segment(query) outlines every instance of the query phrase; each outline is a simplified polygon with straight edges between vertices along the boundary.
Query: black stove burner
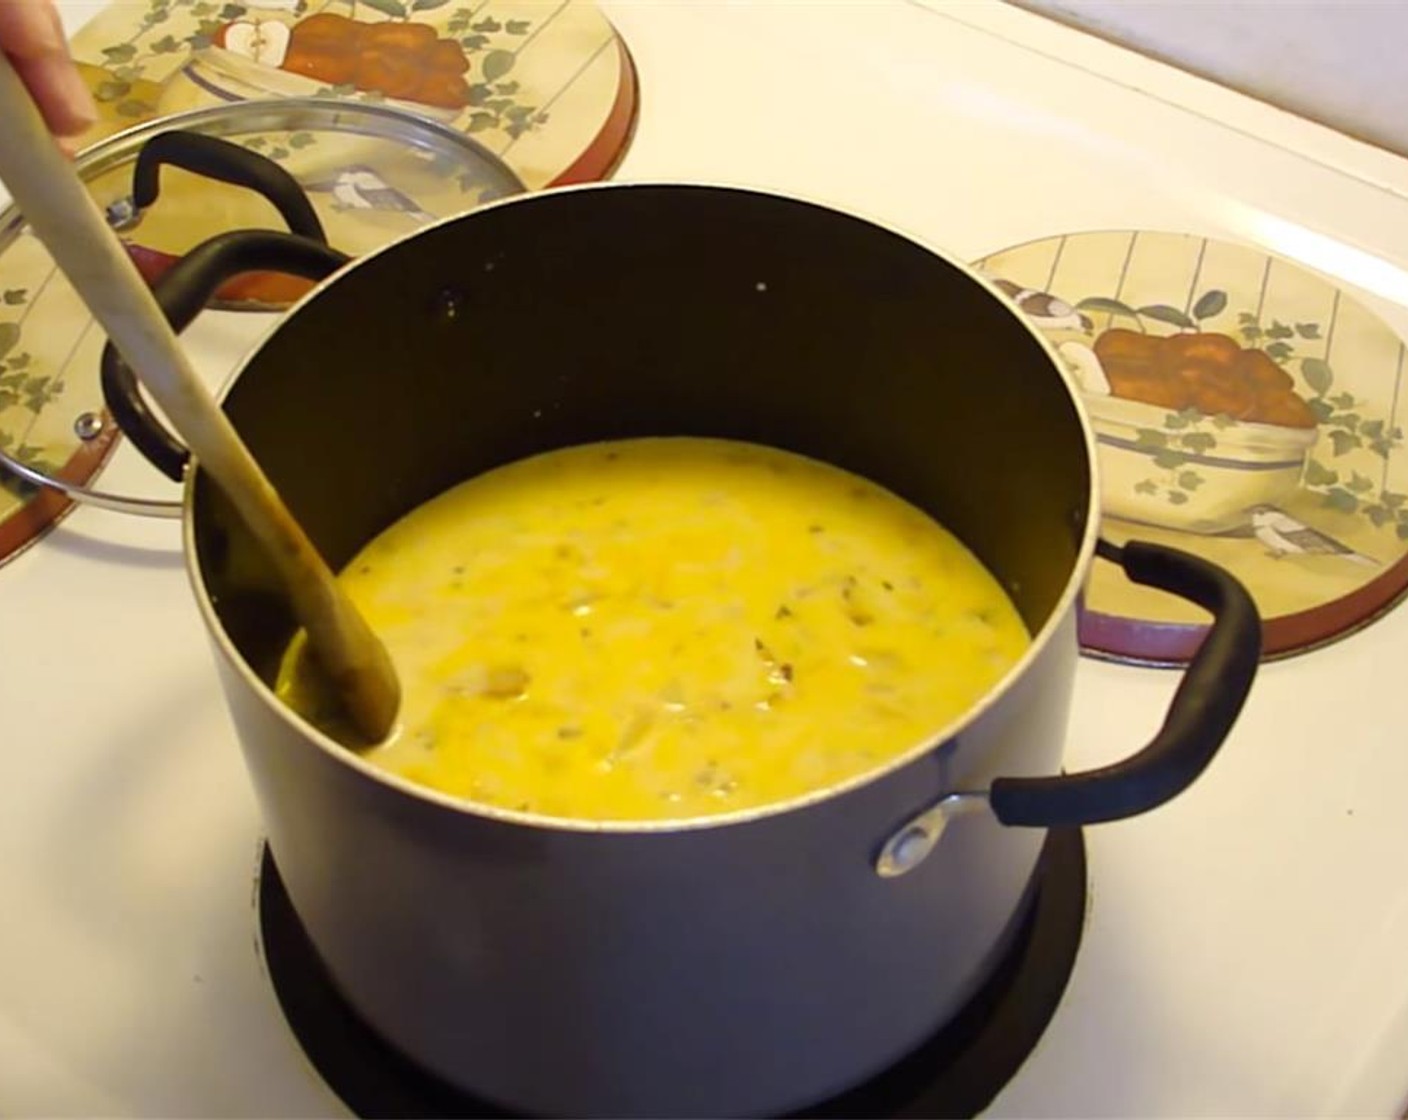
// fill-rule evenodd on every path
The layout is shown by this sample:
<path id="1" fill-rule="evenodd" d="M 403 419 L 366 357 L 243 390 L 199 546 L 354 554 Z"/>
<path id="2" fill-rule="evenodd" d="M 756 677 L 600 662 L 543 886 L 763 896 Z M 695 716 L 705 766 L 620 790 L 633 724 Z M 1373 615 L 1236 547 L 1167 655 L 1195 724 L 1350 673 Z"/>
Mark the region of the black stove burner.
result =
<path id="1" fill-rule="evenodd" d="M 956 1017 L 918 1049 L 876 1077 L 850 1091 L 796 1115 L 800 1117 L 934 1118 L 972 1116 L 986 1108 L 1021 1066 L 1050 1021 L 1066 987 L 1083 932 L 1087 882 L 1084 844 L 1079 829 L 1050 831 L 1037 870 L 1037 892 L 1029 914 L 999 969 Z M 262 859 L 258 892 L 260 929 L 269 975 L 289 1024 L 312 1064 L 351 1111 L 365 1118 L 511 1117 L 517 1115 L 476 1099 L 415 1067 L 364 1025 L 336 991 L 294 911 L 266 845 Z"/>

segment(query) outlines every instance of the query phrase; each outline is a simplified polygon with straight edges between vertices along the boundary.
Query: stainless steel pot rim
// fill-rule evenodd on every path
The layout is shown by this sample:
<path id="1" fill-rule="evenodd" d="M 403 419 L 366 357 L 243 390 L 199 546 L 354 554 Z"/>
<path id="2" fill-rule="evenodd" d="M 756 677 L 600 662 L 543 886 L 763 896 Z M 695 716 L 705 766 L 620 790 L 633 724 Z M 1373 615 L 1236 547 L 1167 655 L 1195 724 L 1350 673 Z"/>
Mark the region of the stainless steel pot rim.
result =
<path id="1" fill-rule="evenodd" d="M 1063 383 L 1079 428 L 1090 479 L 1081 542 L 1064 590 L 1024 654 L 995 686 L 963 715 L 872 770 L 792 798 L 710 816 L 680 819 L 595 821 L 550 816 L 477 803 L 440 792 L 379 769 L 293 713 L 253 671 L 233 645 L 211 601 L 196 560 L 193 490 L 199 467 L 187 471 L 182 505 L 183 547 L 187 575 L 205 623 L 214 637 L 220 653 L 277 717 L 314 742 L 321 750 L 367 779 L 453 813 L 552 831 L 627 835 L 691 832 L 751 822 L 805 809 L 881 779 L 950 742 L 999 703 L 1043 653 L 1075 606 L 1093 561 L 1099 529 L 1099 496 L 1098 463 L 1094 433 L 1073 379 L 1051 344 L 1012 306 L 999 289 L 958 258 L 901 227 L 834 200 L 751 185 L 714 181 L 642 181 L 585 183 L 545 189 L 486 203 L 468 214 L 452 216 L 428 224 L 351 263 L 317 285 L 290 308 L 274 330 L 283 329 L 303 307 L 352 274 L 366 262 L 416 238 L 429 236 L 442 226 L 474 218 L 501 207 L 541 204 L 562 196 L 588 192 L 673 189 L 698 189 L 745 193 L 826 210 L 839 217 L 860 221 L 906 240 L 959 271 L 984 290 L 1009 314 L 1013 327 L 1026 333 L 1048 357 L 1050 369 Z M 222 400 L 258 353 L 259 347 L 245 355 L 220 390 Z"/>

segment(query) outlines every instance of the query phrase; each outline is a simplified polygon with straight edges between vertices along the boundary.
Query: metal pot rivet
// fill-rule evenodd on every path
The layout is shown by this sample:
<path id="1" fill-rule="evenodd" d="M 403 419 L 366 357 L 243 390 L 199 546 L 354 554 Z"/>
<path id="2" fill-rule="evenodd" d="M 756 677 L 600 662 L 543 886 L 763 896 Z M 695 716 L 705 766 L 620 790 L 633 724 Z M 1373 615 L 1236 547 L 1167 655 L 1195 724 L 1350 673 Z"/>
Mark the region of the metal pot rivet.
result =
<path id="1" fill-rule="evenodd" d="M 105 218 L 110 227 L 119 232 L 127 231 L 137 224 L 141 214 L 131 197 L 125 197 L 115 201 L 107 206 L 105 210 Z"/>
<path id="2" fill-rule="evenodd" d="M 935 838 L 927 829 L 919 825 L 910 825 L 894 837 L 886 846 L 876 867 L 882 876 L 891 877 L 906 873 L 922 861 L 934 846 Z"/>
<path id="3" fill-rule="evenodd" d="M 985 792 L 956 792 L 948 794 L 898 828 L 882 847 L 874 865 L 875 870 L 881 877 L 890 878 L 905 874 L 924 860 L 933 850 L 953 817 L 985 810 L 988 805 L 988 796 Z"/>
<path id="4" fill-rule="evenodd" d="M 457 320 L 463 308 L 464 298 L 462 293 L 454 289 L 444 289 L 438 294 L 436 302 L 436 310 L 440 318 L 447 322 Z"/>
<path id="5" fill-rule="evenodd" d="M 80 414 L 76 419 L 73 426 L 73 430 L 80 440 L 90 441 L 98 437 L 104 430 L 104 421 L 100 415 L 91 411 L 87 411 Z"/>

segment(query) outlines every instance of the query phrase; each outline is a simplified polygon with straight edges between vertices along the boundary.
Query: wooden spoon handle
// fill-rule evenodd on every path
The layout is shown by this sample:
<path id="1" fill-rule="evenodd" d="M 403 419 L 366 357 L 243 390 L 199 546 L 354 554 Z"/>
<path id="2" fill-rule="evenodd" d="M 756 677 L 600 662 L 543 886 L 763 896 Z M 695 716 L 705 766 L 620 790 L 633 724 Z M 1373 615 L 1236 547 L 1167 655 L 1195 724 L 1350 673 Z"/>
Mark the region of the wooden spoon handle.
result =
<path id="1" fill-rule="evenodd" d="M 284 580 L 296 616 L 308 632 L 309 641 L 361 733 L 376 743 L 389 733 L 399 708 L 400 690 L 389 656 L 286 507 L 198 376 L 128 254 L 52 137 L 8 59 L 0 52 L 0 176 L 28 222 L 143 383 L 268 552 Z"/>

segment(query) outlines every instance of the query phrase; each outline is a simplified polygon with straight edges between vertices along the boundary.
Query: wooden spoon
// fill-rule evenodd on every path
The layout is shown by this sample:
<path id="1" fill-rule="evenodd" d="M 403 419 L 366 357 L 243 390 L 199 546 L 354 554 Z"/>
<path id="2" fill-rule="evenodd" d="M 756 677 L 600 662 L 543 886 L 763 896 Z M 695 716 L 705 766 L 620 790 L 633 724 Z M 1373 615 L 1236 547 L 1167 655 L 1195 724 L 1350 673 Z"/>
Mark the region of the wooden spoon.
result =
<path id="1" fill-rule="evenodd" d="M 293 517 L 195 371 L 137 269 L 51 135 L 7 57 L 0 50 L 0 176 L 27 221 L 147 389 L 273 559 L 314 653 L 359 732 L 374 744 L 388 736 L 399 709 L 400 689 L 390 658 Z"/>

